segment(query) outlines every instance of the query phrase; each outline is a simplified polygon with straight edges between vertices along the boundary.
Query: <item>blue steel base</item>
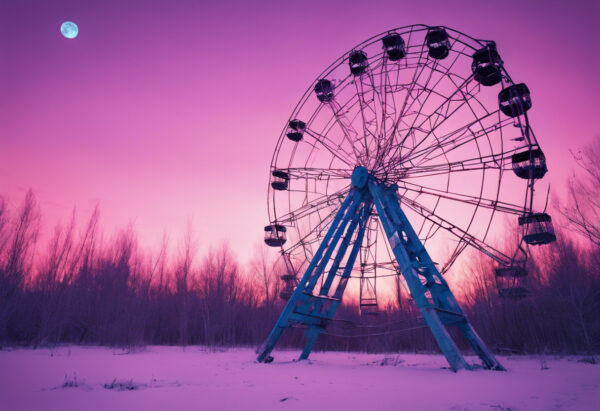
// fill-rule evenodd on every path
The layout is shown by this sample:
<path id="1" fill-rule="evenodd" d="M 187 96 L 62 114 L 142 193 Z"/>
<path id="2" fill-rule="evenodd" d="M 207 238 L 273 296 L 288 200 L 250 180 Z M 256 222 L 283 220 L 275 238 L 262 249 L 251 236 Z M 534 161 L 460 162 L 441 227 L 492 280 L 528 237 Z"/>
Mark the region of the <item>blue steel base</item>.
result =
<path id="1" fill-rule="evenodd" d="M 270 334 L 260 349 L 257 362 L 270 361 L 270 354 L 284 329 L 297 325 L 306 327 L 307 342 L 299 359 L 307 359 L 318 336 L 327 326 L 339 305 L 361 245 L 369 217 L 374 206 L 385 231 L 390 246 L 410 291 L 412 297 L 423 316 L 441 350 L 454 371 L 470 368 L 448 331 L 446 327 L 457 327 L 482 361 L 485 369 L 504 370 L 471 326 L 444 279 L 435 266 L 401 208 L 396 186 L 377 181 L 362 167 L 357 167 L 352 176 L 352 189 L 342 204 L 308 267 Z M 339 281 L 332 293 L 331 287 L 340 269 L 340 265 L 353 239 L 354 241 Z M 323 281 L 318 294 L 312 293 L 320 277 Z"/>

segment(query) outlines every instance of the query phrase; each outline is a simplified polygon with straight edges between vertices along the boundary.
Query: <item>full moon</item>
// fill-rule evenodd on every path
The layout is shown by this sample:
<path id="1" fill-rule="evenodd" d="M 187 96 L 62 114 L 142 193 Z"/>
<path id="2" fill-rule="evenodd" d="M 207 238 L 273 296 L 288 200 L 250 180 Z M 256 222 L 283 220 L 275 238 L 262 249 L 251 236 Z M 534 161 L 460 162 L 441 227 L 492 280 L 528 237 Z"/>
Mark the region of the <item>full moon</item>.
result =
<path id="1" fill-rule="evenodd" d="M 74 39 L 78 34 L 78 26 L 74 23 L 70 21 L 67 21 L 63 23 L 62 24 L 60 29 L 62 34 L 65 38 L 71 39 Z"/>

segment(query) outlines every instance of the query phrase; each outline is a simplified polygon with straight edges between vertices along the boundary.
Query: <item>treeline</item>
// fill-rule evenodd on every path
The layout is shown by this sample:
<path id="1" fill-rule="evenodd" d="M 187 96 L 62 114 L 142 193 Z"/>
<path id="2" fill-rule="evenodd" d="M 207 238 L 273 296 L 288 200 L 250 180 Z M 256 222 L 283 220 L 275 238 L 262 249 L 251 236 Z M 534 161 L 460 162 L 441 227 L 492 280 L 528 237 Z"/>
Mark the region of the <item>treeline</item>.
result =
<path id="1" fill-rule="evenodd" d="M 263 336 L 268 322 L 272 322 L 276 311 L 274 297 L 266 299 L 256 280 L 242 274 L 239 264 L 226 246 L 211 251 L 196 264 L 191 236 L 187 237 L 180 255 L 169 259 L 166 242 L 156 254 L 146 254 L 137 247 L 135 235 L 131 229 L 124 230 L 109 242 L 102 242 L 98 226 L 99 214 L 95 211 L 83 230 L 78 230 L 74 217 L 67 226 L 57 227 L 45 250 L 38 250 L 39 212 L 33 195 L 30 191 L 18 210 L 10 211 L 0 203 L 0 340 L 2 344 L 50 345 L 62 343 L 93 344 L 128 346 L 147 344 L 171 344 L 246 345 L 253 344 Z M 268 287 L 275 288 L 275 282 L 270 280 Z"/>
<path id="2" fill-rule="evenodd" d="M 465 277 L 463 303 L 475 328 L 495 349 L 520 353 L 570 353 L 591 354 L 600 352 L 600 248 L 593 248 L 575 240 L 568 231 L 557 230 L 557 242 L 534 250 L 526 266 L 528 273 L 528 285 L 532 295 L 521 299 L 503 299 L 498 296 L 491 263 L 480 256 L 474 257 L 471 272 Z"/>
<path id="3" fill-rule="evenodd" d="M 282 266 L 262 249 L 248 266 L 241 267 L 230 249 L 224 245 L 209 251 L 201 258 L 196 258 L 193 238 L 189 233 L 176 253 L 170 252 L 167 242 L 156 253 L 146 253 L 137 246 L 135 233 L 128 228 L 109 241 L 101 240 L 98 210 L 94 212 L 87 223 L 79 227 L 73 217 L 70 222 L 55 229 L 51 238 L 42 248 L 38 239 L 41 217 L 34 195 L 29 191 L 21 205 L 10 210 L 0 200 L 0 346 L 18 345 L 43 346 L 66 343 L 135 346 L 147 344 L 230 346 L 238 345 L 257 346 L 262 343 L 279 315 L 284 303 L 279 297 Z M 494 279 L 493 266 L 482 258 L 472 256 L 471 272 L 461 284 L 454 287 L 472 324 L 489 346 L 498 351 L 525 353 L 596 353 L 600 351 L 600 249 L 575 243 L 567 233 L 558 233 L 559 242 L 546 247 L 528 261 L 533 296 L 518 300 L 499 299 Z M 381 313 L 366 320 L 360 317 L 356 301 L 346 301 L 338 311 L 337 319 L 318 341 L 316 349 L 384 351 L 436 351 L 436 345 L 408 296 L 399 286 L 397 298 L 381 308 Z M 302 346 L 302 329 L 285 334 L 279 345 Z"/>

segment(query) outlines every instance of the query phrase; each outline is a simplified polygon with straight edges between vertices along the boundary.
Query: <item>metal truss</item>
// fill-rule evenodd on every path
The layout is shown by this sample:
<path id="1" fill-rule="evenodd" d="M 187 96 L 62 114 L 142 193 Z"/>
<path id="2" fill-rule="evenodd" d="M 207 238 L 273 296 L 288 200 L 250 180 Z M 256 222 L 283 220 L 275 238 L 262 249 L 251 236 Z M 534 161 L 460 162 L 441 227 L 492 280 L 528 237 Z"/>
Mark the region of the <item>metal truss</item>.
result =
<path id="1" fill-rule="evenodd" d="M 449 288 L 447 283 L 436 267 L 401 208 L 397 186 L 378 181 L 363 167 L 357 167 L 352 176 L 352 188 L 338 210 L 311 261 L 266 341 L 260 349 L 257 360 L 261 362 L 271 360 L 270 354 L 284 330 L 296 326 L 306 327 L 306 343 L 299 359 L 307 359 L 319 334 L 324 331 L 336 312 L 365 238 L 368 222 L 374 207 L 384 228 L 388 243 L 410 290 L 411 295 L 452 369 L 457 370 L 470 368 L 449 333 L 448 328 L 455 327 L 463 334 L 482 361 L 484 367 L 497 370 L 504 369 L 474 331 Z"/>

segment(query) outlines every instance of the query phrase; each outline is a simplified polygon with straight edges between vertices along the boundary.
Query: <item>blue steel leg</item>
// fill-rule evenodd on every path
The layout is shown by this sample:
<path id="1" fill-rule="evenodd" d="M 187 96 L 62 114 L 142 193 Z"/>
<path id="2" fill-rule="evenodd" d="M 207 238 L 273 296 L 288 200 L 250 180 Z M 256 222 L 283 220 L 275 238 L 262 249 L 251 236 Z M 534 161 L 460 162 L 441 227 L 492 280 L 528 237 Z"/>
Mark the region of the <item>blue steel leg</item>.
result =
<path id="1" fill-rule="evenodd" d="M 318 280 L 322 274 L 336 247 L 338 242 L 343 234 L 350 219 L 354 221 L 358 219 L 359 215 L 357 211 L 361 203 L 363 192 L 357 190 L 355 194 L 357 198 L 353 201 L 339 226 L 336 231 L 330 244 L 317 268 L 310 278 L 305 288 L 305 292 L 311 294 Z M 320 326 L 311 325 L 306 333 L 307 339 L 304 349 L 299 360 L 307 359 L 318 336 L 322 329 Z M 342 244 L 339 249 L 335 261 L 339 258 L 338 265 L 342 258 L 352 233 L 348 232 L 342 241 Z M 356 225 L 351 224 L 351 228 Z"/>
<path id="2" fill-rule="evenodd" d="M 370 201 L 366 203 L 365 202 L 363 210 L 359 210 L 353 218 L 346 234 L 341 244 L 335 259 L 331 267 L 324 283 L 320 290 L 320 295 L 327 295 L 344 256 L 356 228 L 362 219 L 363 217 L 364 209 L 370 209 Z M 349 265 L 351 269 L 353 264 Z"/>
<path id="3" fill-rule="evenodd" d="M 471 346 L 475 352 L 483 362 L 483 364 L 486 368 L 499 371 L 507 371 L 489 350 L 483 341 L 468 322 L 465 322 L 458 325 L 459 328 L 464 337 L 468 340 Z"/>
<path id="4" fill-rule="evenodd" d="M 322 330 L 321 328 L 315 326 L 311 326 L 311 327 L 307 329 L 305 334 L 307 339 L 305 346 L 299 358 L 301 360 L 306 360 L 311 352 L 314 345 L 318 336 Z"/>
<path id="5" fill-rule="evenodd" d="M 463 317 L 455 323 L 457 327 L 468 341 L 475 352 L 482 361 L 484 366 L 489 369 L 498 370 L 505 370 L 478 335 L 468 321 L 444 278 L 438 271 L 407 218 L 401 209 L 397 192 L 394 188 L 386 189 L 386 195 L 390 200 L 390 210 L 394 217 L 401 225 L 408 236 L 409 242 L 405 245 L 413 252 L 420 257 L 422 265 L 429 267 L 437 285 L 430 290 L 436 302 L 443 310 L 458 314 Z M 409 239 L 417 239 L 412 241 Z"/>
<path id="6" fill-rule="evenodd" d="M 341 301 L 342 296 L 345 290 L 347 283 L 360 250 L 370 214 L 372 203 L 370 202 L 364 207 L 357 237 L 347 261 L 344 271 L 337 286 L 336 290 L 333 296 L 335 300 L 330 307 L 328 314 L 329 318 L 332 318 Z"/>
<path id="7" fill-rule="evenodd" d="M 319 293 L 320 296 L 327 296 L 332 283 L 349 244 L 358 225 L 363 217 L 364 211 L 358 209 L 356 213 L 353 217 L 352 221 L 341 243 L 336 256 L 332 264 L 327 277 Z M 307 340 L 303 351 L 299 360 L 307 359 L 310 354 L 318 336 L 323 330 L 323 326 L 313 325 L 307 329 L 306 334 Z M 332 301 L 330 306 L 326 314 L 326 318 L 332 318 L 339 303 L 338 301 Z M 350 272 L 354 263 L 354 259 L 349 259 L 345 271 Z M 358 249 L 362 241 L 362 236 L 359 231 L 357 238 Z M 362 207 L 370 208 L 370 202 Z"/>
<path id="8" fill-rule="evenodd" d="M 303 276 L 283 310 L 277 322 L 265 342 L 259 350 L 257 361 L 262 362 L 266 359 L 275 346 L 281 334 L 283 329 L 289 327 L 288 319 L 303 292 L 307 282 L 318 263 L 321 261 L 322 256 L 344 215 L 355 198 L 356 190 L 352 189 L 340 207 L 318 249 L 306 270 Z"/>
<path id="9" fill-rule="evenodd" d="M 355 191 L 355 195 L 356 197 L 350 206 L 342 221 L 336 231 L 330 244 L 315 271 L 311 276 L 305 288 L 305 292 L 312 293 L 315 286 L 318 280 L 322 274 L 333 253 L 334 252 L 338 242 L 343 234 L 348 223 L 352 219 L 356 217 L 356 211 L 360 204 L 363 196 L 363 191 Z"/>
<path id="10" fill-rule="evenodd" d="M 394 221 L 393 217 L 390 212 L 390 199 L 384 191 L 384 187 L 373 181 L 369 181 L 369 188 L 379 216 L 389 241 L 390 245 L 417 306 L 420 310 L 435 339 L 453 370 L 457 371 L 464 368 L 469 370 L 469 366 L 462 355 L 438 316 L 434 306 L 430 303 L 425 294 L 427 290 L 421 282 L 414 268 L 411 260 L 403 243 L 405 241 L 399 221 Z"/>

